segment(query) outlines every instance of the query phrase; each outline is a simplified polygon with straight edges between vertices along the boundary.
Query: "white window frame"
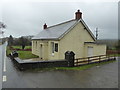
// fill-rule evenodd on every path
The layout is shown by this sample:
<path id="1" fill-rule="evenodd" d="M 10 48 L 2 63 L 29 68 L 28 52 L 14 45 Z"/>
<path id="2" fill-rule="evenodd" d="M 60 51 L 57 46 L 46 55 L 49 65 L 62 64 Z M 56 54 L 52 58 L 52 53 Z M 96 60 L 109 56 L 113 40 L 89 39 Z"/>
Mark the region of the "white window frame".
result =
<path id="1" fill-rule="evenodd" d="M 57 43 L 55 43 L 54 48 L 55 52 L 56 52 L 58 52 L 59 51 L 58 48 L 58 43 Z M 57 51 L 56 51 L 56 47 L 57 48 Z M 57 47 L 56 46 L 56 44 L 57 44 Z"/>

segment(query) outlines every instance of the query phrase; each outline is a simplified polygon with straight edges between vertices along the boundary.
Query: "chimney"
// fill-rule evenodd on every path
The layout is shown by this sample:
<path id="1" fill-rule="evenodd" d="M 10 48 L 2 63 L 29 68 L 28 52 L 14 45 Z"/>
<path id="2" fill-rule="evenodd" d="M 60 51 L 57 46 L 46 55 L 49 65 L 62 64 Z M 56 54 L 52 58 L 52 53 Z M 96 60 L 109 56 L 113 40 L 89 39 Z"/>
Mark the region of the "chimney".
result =
<path id="1" fill-rule="evenodd" d="M 75 19 L 78 20 L 82 18 L 82 14 L 79 9 L 75 14 Z"/>
<path id="2" fill-rule="evenodd" d="M 46 29 L 47 27 L 46 22 L 43 27 L 43 29 Z"/>

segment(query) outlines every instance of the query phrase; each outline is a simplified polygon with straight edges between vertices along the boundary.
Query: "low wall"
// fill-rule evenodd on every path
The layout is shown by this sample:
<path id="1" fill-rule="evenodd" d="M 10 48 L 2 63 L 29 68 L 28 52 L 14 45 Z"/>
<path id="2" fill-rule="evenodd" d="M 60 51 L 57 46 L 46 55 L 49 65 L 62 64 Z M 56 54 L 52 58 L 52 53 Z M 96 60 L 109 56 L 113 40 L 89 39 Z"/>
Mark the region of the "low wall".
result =
<path id="1" fill-rule="evenodd" d="M 52 61 L 54 60 L 50 61 L 35 61 L 29 62 L 25 62 L 22 60 L 18 58 L 13 58 L 11 55 L 10 57 L 12 60 L 16 65 L 19 70 L 33 69 L 38 68 L 42 68 L 55 67 L 68 67 L 68 61 L 66 60 L 58 60 L 54 61 L 56 60 Z"/>

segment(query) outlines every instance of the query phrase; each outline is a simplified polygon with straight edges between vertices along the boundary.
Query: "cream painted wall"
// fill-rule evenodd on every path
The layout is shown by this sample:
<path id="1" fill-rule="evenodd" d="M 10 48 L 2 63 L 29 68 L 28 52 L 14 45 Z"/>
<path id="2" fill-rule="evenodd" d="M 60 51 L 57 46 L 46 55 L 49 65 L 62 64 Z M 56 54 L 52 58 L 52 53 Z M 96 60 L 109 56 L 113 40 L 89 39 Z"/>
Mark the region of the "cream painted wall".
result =
<path id="1" fill-rule="evenodd" d="M 93 56 L 102 55 L 106 55 L 106 45 L 102 44 L 85 44 L 85 54 L 87 58 L 88 54 L 88 47 L 93 47 Z"/>
<path id="2" fill-rule="evenodd" d="M 64 54 L 66 51 L 71 51 L 75 52 L 75 58 L 85 57 L 84 42 L 93 42 L 94 40 L 93 39 L 89 34 L 85 28 L 84 30 L 84 26 L 80 23 L 78 23 L 72 30 L 61 39 L 59 45 L 60 43 L 59 48 L 60 46 L 59 50 L 60 49 L 59 55 L 59 59 L 64 59 L 65 55 L 64 57 Z"/>
<path id="3" fill-rule="evenodd" d="M 48 58 L 48 41 L 44 40 L 32 40 L 32 53 L 36 55 L 45 60 L 49 59 Z M 42 51 L 42 56 L 41 54 L 40 50 L 41 51 Z M 42 49 L 41 48 L 42 45 Z"/>
<path id="4" fill-rule="evenodd" d="M 50 40 L 48 43 L 48 59 L 51 60 L 55 60 L 59 59 L 58 55 L 59 57 L 59 41 Z M 55 52 L 53 54 L 52 52 L 52 47 L 51 43 L 53 42 L 55 43 L 53 44 L 58 43 L 58 52 L 53 51 Z"/>
<path id="5" fill-rule="evenodd" d="M 42 57 L 43 59 L 44 60 L 54 60 L 59 59 L 58 54 L 59 56 L 59 41 L 49 40 L 32 40 L 32 53 L 40 57 L 41 58 Z M 55 52 L 53 53 L 52 54 L 52 49 L 51 42 L 58 43 L 58 52 L 53 51 Z M 41 43 L 42 45 L 42 55 L 41 57 L 41 49 L 40 51 L 41 47 Z M 37 43 L 36 44 L 36 42 L 37 42 Z"/>

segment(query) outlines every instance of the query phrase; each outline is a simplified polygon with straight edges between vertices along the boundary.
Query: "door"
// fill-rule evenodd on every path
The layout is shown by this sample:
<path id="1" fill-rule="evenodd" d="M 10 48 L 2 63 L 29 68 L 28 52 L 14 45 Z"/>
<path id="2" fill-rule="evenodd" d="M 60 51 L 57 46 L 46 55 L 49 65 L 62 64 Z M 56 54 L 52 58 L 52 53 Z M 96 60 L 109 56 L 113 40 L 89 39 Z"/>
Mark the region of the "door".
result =
<path id="1" fill-rule="evenodd" d="M 93 56 L 93 47 L 88 47 L 88 57 Z"/>
<path id="2" fill-rule="evenodd" d="M 40 58 L 43 59 L 43 53 L 42 55 L 43 51 L 42 48 L 43 50 L 43 46 L 44 45 L 40 44 Z"/>

